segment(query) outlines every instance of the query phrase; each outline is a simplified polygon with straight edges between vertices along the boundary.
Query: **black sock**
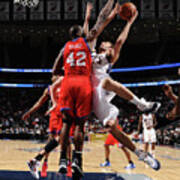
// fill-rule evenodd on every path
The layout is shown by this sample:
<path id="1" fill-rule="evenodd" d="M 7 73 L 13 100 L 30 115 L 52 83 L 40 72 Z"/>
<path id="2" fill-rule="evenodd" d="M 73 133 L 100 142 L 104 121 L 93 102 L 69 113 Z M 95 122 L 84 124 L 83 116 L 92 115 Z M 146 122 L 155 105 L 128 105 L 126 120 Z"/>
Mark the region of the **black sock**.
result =
<path id="1" fill-rule="evenodd" d="M 60 153 L 59 166 L 61 164 L 61 160 L 64 160 L 62 161 L 66 160 L 67 163 L 66 152 L 67 151 L 61 151 Z"/>
<path id="2" fill-rule="evenodd" d="M 43 155 L 39 154 L 34 158 L 38 161 L 41 161 L 43 157 Z"/>
<path id="3" fill-rule="evenodd" d="M 106 162 L 110 162 L 108 157 L 106 160 Z"/>
<path id="4" fill-rule="evenodd" d="M 48 162 L 48 158 L 46 158 L 45 157 L 44 162 Z"/>
<path id="5" fill-rule="evenodd" d="M 74 149 L 73 154 L 73 160 L 76 159 L 78 160 L 78 164 L 81 168 L 82 166 L 82 152 L 80 151 L 75 151 Z"/>
<path id="6" fill-rule="evenodd" d="M 60 159 L 66 159 L 66 151 L 61 151 L 60 155 Z"/>
<path id="7" fill-rule="evenodd" d="M 130 164 L 134 164 L 133 161 L 130 160 L 129 162 Z"/>

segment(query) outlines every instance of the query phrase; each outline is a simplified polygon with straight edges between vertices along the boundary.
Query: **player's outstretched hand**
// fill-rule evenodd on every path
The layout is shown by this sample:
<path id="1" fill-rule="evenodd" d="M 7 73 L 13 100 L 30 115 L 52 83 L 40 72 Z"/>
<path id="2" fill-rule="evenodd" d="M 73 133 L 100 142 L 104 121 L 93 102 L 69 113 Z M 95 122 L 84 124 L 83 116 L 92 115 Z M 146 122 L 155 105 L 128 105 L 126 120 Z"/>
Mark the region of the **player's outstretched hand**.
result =
<path id="1" fill-rule="evenodd" d="M 119 14 L 119 13 L 121 9 L 121 5 L 117 2 L 113 10 L 115 14 Z"/>
<path id="2" fill-rule="evenodd" d="M 27 112 L 22 116 L 22 120 L 24 120 L 24 121 L 28 119 L 30 117 L 30 113 L 28 112 Z"/>
<path id="3" fill-rule="evenodd" d="M 138 15 L 138 11 L 136 10 L 132 16 L 128 21 L 128 22 L 132 24 L 136 19 Z"/>

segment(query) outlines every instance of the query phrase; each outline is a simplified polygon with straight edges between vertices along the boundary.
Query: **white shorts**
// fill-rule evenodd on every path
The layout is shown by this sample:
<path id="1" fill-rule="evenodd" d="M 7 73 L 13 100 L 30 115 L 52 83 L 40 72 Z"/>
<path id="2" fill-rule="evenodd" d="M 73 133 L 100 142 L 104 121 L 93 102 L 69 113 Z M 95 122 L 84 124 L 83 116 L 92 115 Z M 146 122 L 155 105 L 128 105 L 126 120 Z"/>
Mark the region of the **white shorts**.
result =
<path id="1" fill-rule="evenodd" d="M 144 143 L 156 143 L 156 133 L 154 128 L 150 128 L 152 129 L 145 129 L 143 133 L 144 139 Z"/>
<path id="2" fill-rule="evenodd" d="M 106 90 L 102 88 L 102 83 L 99 83 L 99 85 L 93 87 L 93 111 L 97 117 L 102 123 L 103 121 L 103 125 L 106 126 L 108 121 L 111 120 L 117 120 L 118 114 L 119 114 L 119 110 L 112 104 L 110 102 L 115 95 L 115 93 L 107 91 Z"/>

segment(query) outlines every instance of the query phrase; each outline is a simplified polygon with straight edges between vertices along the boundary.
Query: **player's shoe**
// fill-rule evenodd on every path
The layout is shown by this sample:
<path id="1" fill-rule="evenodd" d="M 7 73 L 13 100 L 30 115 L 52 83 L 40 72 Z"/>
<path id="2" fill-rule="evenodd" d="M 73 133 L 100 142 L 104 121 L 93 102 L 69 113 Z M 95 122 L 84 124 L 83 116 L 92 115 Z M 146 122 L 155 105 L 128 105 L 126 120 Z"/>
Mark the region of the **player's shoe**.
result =
<path id="1" fill-rule="evenodd" d="M 62 159 L 60 160 L 59 171 L 57 172 L 64 174 L 68 173 L 67 172 L 67 160 L 66 159 Z"/>
<path id="2" fill-rule="evenodd" d="M 104 161 L 106 162 L 100 164 L 100 167 L 110 167 L 111 165 L 112 164 L 108 161 Z"/>
<path id="3" fill-rule="evenodd" d="M 143 161 L 147 164 L 153 169 L 157 171 L 161 168 L 160 162 L 156 159 L 152 157 L 153 156 L 149 153 L 146 153 L 142 151 L 139 153 L 139 160 L 142 161 Z"/>
<path id="4" fill-rule="evenodd" d="M 131 169 L 133 169 L 137 167 L 133 164 L 135 163 L 129 163 L 125 168 L 126 170 Z"/>
<path id="5" fill-rule="evenodd" d="M 71 163 L 69 163 L 67 167 L 67 172 L 66 176 L 72 178 L 72 172 Z"/>
<path id="6" fill-rule="evenodd" d="M 73 173 L 80 177 L 81 177 L 85 176 L 83 174 L 82 165 L 82 161 L 76 158 L 75 158 L 72 163 L 72 167 Z"/>
<path id="7" fill-rule="evenodd" d="M 158 111 L 158 110 L 161 106 L 161 103 L 157 102 L 148 102 L 143 98 L 141 98 L 141 102 L 143 102 L 141 104 L 137 105 L 137 108 L 143 113 L 149 112 L 150 114 L 150 112 L 154 113 Z"/>
<path id="8" fill-rule="evenodd" d="M 47 177 L 47 173 L 48 165 L 46 161 L 45 160 L 42 166 L 41 177 Z"/>
<path id="9" fill-rule="evenodd" d="M 40 162 L 36 160 L 29 160 L 31 161 L 27 162 L 27 164 L 33 177 L 36 179 L 39 179 L 39 174 L 38 169 L 40 165 Z"/>

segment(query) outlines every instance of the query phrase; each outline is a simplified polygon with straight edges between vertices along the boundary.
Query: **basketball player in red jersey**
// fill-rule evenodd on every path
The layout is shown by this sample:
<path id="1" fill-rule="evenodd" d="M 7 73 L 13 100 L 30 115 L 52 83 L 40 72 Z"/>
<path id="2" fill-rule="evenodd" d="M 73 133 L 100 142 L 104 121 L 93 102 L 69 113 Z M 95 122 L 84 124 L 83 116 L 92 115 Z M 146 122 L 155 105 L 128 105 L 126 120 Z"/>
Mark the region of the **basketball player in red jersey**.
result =
<path id="1" fill-rule="evenodd" d="M 70 29 L 69 33 L 72 40 L 67 42 L 63 49 L 58 56 L 53 68 L 53 72 L 55 75 L 62 65 L 60 59 L 63 56 L 63 62 L 65 74 L 64 78 L 61 85 L 61 95 L 59 101 L 60 107 L 63 117 L 63 126 L 61 134 L 61 150 L 59 173 L 67 173 L 67 162 L 66 157 L 67 143 L 69 134 L 69 130 L 73 121 L 76 125 L 74 137 L 75 150 L 73 153 L 73 160 L 72 167 L 76 175 L 77 174 L 82 175 L 82 152 L 84 132 L 84 124 L 89 115 L 91 111 L 92 90 L 91 79 L 91 64 L 92 62 L 90 48 L 91 50 L 93 46 L 92 41 L 97 38 L 107 24 L 106 18 L 108 17 L 111 12 L 114 2 L 114 0 L 108 0 L 106 5 L 101 12 L 95 25 L 89 32 L 85 40 L 83 37 L 83 31 L 81 26 L 74 26 Z"/>
<path id="2" fill-rule="evenodd" d="M 60 112 L 58 112 L 57 109 L 57 108 L 50 112 L 49 127 L 49 137 L 47 145 L 46 145 L 40 153 L 34 158 L 28 162 L 28 165 L 30 169 L 33 176 L 37 179 L 39 179 L 39 174 L 38 169 L 40 165 L 40 161 L 45 157 L 44 159 L 44 163 L 43 163 L 41 175 L 42 177 L 46 177 L 47 176 L 48 158 L 50 150 L 49 151 L 49 146 L 52 146 L 53 144 L 53 149 L 57 147 L 59 144 L 57 140 L 56 139 L 59 134 L 60 134 L 62 126 L 62 118 Z M 38 110 L 52 95 L 51 88 L 51 86 L 50 86 L 44 90 L 43 94 L 30 110 L 25 113 L 22 117 L 23 120 L 27 120 L 31 115 L 32 114 Z M 52 80 L 53 83 L 57 81 L 62 81 L 62 76 L 54 76 L 53 75 Z M 57 88 L 55 94 L 55 99 L 57 102 L 60 94 L 60 88 Z M 68 156 L 69 160 L 71 155 L 70 156 L 69 152 L 71 152 L 71 147 L 69 142 L 68 152 Z"/>
<path id="3" fill-rule="evenodd" d="M 105 141 L 104 147 L 105 149 L 105 162 L 100 164 L 101 167 L 106 167 L 111 166 L 110 159 L 110 146 L 115 146 L 113 145 L 117 144 L 118 148 L 121 148 L 125 155 L 129 163 L 125 168 L 126 169 L 134 169 L 135 167 L 135 166 L 131 158 L 131 156 L 127 149 L 126 148 L 123 144 L 119 143 L 119 142 L 116 138 L 115 139 L 111 133 L 109 133 Z M 117 127 L 121 132 L 122 130 L 122 129 L 117 123 Z"/>

